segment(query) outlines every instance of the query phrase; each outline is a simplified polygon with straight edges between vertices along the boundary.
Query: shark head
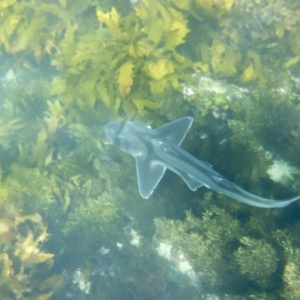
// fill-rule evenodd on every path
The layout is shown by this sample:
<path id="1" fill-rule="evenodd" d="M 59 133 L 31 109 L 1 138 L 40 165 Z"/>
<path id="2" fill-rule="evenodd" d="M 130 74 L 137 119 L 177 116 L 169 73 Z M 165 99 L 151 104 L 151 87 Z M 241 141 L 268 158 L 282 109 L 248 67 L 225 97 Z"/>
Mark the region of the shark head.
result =
<path id="1" fill-rule="evenodd" d="M 111 142 L 117 146 L 123 151 L 131 155 L 136 158 L 137 157 L 142 157 L 147 155 L 147 148 L 144 141 L 140 140 L 140 136 L 146 133 L 148 138 L 151 134 L 151 128 L 142 123 L 134 121 L 112 121 L 106 125 L 105 131 L 106 135 L 111 141 Z"/>

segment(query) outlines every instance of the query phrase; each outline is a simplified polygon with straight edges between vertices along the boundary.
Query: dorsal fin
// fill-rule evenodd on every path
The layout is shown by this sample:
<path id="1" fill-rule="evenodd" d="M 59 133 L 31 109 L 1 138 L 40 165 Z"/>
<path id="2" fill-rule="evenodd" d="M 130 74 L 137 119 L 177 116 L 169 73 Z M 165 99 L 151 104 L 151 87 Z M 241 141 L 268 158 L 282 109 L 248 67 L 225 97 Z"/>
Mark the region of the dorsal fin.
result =
<path id="1" fill-rule="evenodd" d="M 155 132 L 162 136 L 168 140 L 178 145 L 180 145 L 185 137 L 187 132 L 192 124 L 194 118 L 190 117 L 184 117 L 166 124 L 159 127 L 155 129 Z"/>

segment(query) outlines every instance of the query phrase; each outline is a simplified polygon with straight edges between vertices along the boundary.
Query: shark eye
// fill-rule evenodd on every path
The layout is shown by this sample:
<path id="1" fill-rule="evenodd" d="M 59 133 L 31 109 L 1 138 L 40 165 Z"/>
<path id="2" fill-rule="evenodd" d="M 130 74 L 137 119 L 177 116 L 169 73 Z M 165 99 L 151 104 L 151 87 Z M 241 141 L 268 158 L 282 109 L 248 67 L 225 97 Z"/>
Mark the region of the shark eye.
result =
<path id="1" fill-rule="evenodd" d="M 161 141 L 160 145 L 163 151 L 169 153 L 173 153 L 174 152 L 172 148 L 168 145 L 166 143 L 162 143 Z"/>

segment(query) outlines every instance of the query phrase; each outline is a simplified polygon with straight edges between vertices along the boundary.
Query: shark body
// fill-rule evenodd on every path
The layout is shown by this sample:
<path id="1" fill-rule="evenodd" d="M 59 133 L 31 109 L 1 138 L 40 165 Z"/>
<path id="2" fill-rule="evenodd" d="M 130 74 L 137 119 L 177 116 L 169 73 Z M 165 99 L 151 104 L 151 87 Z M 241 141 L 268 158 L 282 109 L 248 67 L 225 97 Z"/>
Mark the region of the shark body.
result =
<path id="1" fill-rule="evenodd" d="M 184 117 L 154 129 L 142 123 L 134 121 L 113 121 L 107 124 L 105 130 L 107 137 L 117 146 L 122 150 L 135 158 L 136 162 L 138 185 L 140 195 L 144 198 L 149 198 L 158 184 L 167 169 L 171 170 L 180 176 L 192 191 L 204 186 L 218 193 L 252 206 L 266 208 L 284 207 L 300 199 L 300 196 L 286 200 L 272 200 L 257 196 L 242 189 L 212 169 L 211 165 L 196 158 L 180 147 L 183 140 L 193 121 L 193 117 Z"/>

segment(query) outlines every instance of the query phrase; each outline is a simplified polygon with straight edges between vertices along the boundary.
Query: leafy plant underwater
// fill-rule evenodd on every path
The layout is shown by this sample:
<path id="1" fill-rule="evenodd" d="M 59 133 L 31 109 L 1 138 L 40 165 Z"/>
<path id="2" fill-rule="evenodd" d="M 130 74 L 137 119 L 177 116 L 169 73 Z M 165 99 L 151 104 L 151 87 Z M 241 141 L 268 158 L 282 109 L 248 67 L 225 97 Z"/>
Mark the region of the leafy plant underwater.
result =
<path id="1" fill-rule="evenodd" d="M 209 1 L 198 0 L 184 1 L 140 1 L 134 5 L 124 1 L 77 1 L 3 0 L 0 5 L 0 51 L 1 69 L 0 152 L 1 174 L 0 197 L 0 293 L 3 299 L 61 299 L 67 296 L 80 299 L 123 299 L 125 290 L 128 299 L 142 298 L 146 290 L 150 298 L 160 299 L 219 294 L 225 299 L 274 298 L 297 299 L 299 287 L 299 210 L 296 204 L 292 209 L 263 211 L 233 203 L 222 196 L 203 191 L 192 195 L 170 175 L 157 193 L 157 199 L 142 202 L 137 192 L 132 161 L 107 145 L 100 130 L 107 121 L 117 117 L 140 119 L 147 123 L 159 125 L 183 115 L 193 114 L 197 124 L 184 145 L 196 155 L 218 167 L 220 172 L 252 192 L 270 198 L 285 198 L 297 193 L 291 187 L 299 184 L 299 92 L 299 7 L 296 1 L 263 1 L 252 3 L 237 0 Z M 169 269 L 170 263 L 176 269 L 176 260 L 184 257 L 200 280 L 191 285 L 189 277 Z M 273 181 L 269 171 L 274 165 L 286 171 L 282 186 Z M 163 244 L 171 247 L 172 261 L 152 254 Z M 213 79 L 205 89 L 204 77 Z M 235 287 L 237 277 L 242 290 Z M 183 86 L 188 91 L 182 96 Z"/>

